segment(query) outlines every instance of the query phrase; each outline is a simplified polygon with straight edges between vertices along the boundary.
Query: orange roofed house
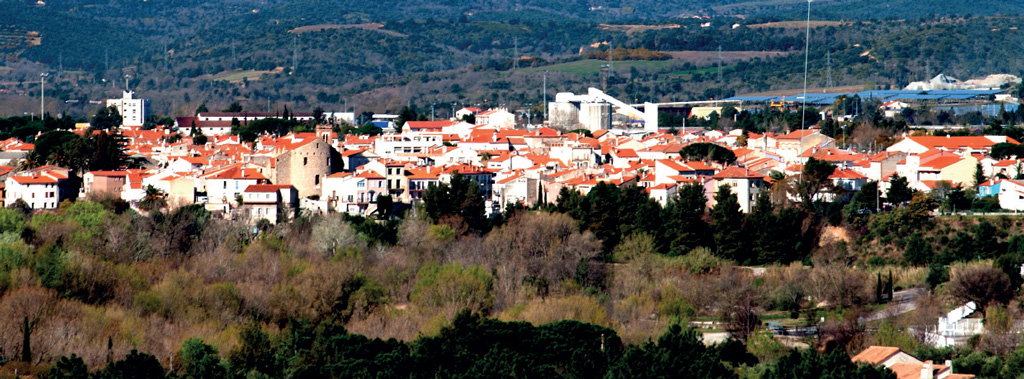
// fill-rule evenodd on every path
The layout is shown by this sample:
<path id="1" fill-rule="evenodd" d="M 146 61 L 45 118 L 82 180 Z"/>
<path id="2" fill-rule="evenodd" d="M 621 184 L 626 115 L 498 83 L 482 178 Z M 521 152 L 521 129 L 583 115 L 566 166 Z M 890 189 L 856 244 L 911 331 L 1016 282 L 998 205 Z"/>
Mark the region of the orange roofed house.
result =
<path id="1" fill-rule="evenodd" d="M 894 372 L 898 379 L 974 379 L 974 375 L 953 373 L 951 361 L 947 360 L 944 364 L 935 364 L 931 361 L 922 361 L 915 357 L 902 351 L 898 347 L 884 346 L 871 346 L 860 353 L 851 358 L 853 362 L 858 362 L 887 367 Z"/>
<path id="2" fill-rule="evenodd" d="M 764 177 L 749 169 L 738 167 L 730 167 L 721 171 L 713 176 L 713 188 L 709 198 L 709 206 L 713 208 L 714 204 L 713 196 L 722 185 L 730 187 L 731 192 L 736 195 L 740 206 L 740 210 L 744 213 L 749 213 L 756 203 L 758 195 L 765 184 Z"/>
<path id="3" fill-rule="evenodd" d="M 5 195 L 4 202 L 5 206 L 10 206 L 20 199 L 26 202 L 34 210 L 48 209 L 56 209 L 62 200 L 73 198 L 78 191 L 77 183 L 69 179 L 69 169 L 53 166 L 44 166 L 38 168 L 21 172 L 7 177 L 5 181 Z"/>
<path id="4" fill-rule="evenodd" d="M 267 184 L 268 178 L 257 168 L 246 167 L 241 164 L 235 164 L 200 177 L 206 181 L 207 200 L 206 209 L 210 211 L 221 211 L 225 213 L 231 212 L 232 204 L 237 204 L 236 198 L 250 185 L 261 184 Z"/>

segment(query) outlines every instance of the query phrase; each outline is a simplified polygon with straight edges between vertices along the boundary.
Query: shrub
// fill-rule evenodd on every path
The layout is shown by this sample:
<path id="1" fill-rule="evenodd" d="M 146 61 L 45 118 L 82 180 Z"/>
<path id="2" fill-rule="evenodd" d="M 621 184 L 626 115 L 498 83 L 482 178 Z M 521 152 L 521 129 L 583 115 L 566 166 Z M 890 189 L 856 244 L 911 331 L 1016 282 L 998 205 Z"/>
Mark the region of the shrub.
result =
<path id="1" fill-rule="evenodd" d="M 417 281 L 410 295 L 410 300 L 420 305 L 435 306 L 454 305 L 456 309 L 467 308 L 477 312 L 488 310 L 493 303 L 493 297 L 490 292 L 492 287 L 492 276 L 484 267 L 475 265 L 464 267 L 458 263 L 450 263 L 442 266 L 432 262 L 423 266 L 417 274 Z"/>

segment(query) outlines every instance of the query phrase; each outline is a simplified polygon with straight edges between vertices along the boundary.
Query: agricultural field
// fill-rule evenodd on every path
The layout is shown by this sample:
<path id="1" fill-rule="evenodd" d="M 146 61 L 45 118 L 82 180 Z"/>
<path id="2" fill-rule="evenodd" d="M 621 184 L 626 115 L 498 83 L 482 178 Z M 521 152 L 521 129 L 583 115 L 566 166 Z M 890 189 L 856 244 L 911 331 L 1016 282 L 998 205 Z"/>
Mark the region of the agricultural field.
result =
<path id="1" fill-rule="evenodd" d="M 362 23 L 360 24 L 320 24 L 304 26 L 289 30 L 289 33 L 301 34 L 306 33 L 337 29 L 360 29 L 373 31 L 397 37 L 407 37 L 407 35 L 402 33 L 383 29 L 384 25 L 377 23 Z"/>
<path id="2" fill-rule="evenodd" d="M 674 60 L 688 62 L 698 66 L 702 66 L 712 64 L 717 64 L 719 59 L 719 52 L 715 51 L 664 51 L 664 53 L 671 55 Z M 728 64 L 740 61 L 745 61 L 758 58 L 763 59 L 769 59 L 784 56 L 793 52 L 775 51 L 721 51 L 722 63 Z"/>
<path id="3" fill-rule="evenodd" d="M 678 24 L 652 25 L 641 25 L 625 24 L 621 25 L 607 24 L 601 24 L 597 27 L 601 30 L 624 32 L 629 35 L 639 32 L 643 32 L 653 30 L 676 29 L 680 28 L 682 26 Z"/>
<path id="4" fill-rule="evenodd" d="M 582 60 L 556 64 L 547 66 L 532 68 L 523 71 L 536 72 L 551 71 L 584 76 L 598 74 L 602 66 L 609 62 L 600 60 Z M 613 64 L 616 70 L 636 68 L 641 69 L 660 70 L 671 66 L 678 63 L 673 60 L 663 60 L 659 61 L 615 61 Z"/>
<path id="5" fill-rule="evenodd" d="M 747 27 L 755 29 L 766 28 L 788 29 L 805 28 L 809 23 L 805 21 L 785 21 L 783 22 L 773 22 L 748 25 Z M 844 24 L 843 22 L 835 21 L 810 21 L 810 27 L 813 28 L 833 26 L 840 26 Z"/>
<path id="6" fill-rule="evenodd" d="M 250 81 L 259 80 L 264 75 L 274 74 L 283 72 L 283 67 L 278 67 L 273 70 L 237 70 L 225 71 L 211 76 L 211 80 L 224 81 L 232 83 L 239 83 L 246 80 Z"/>

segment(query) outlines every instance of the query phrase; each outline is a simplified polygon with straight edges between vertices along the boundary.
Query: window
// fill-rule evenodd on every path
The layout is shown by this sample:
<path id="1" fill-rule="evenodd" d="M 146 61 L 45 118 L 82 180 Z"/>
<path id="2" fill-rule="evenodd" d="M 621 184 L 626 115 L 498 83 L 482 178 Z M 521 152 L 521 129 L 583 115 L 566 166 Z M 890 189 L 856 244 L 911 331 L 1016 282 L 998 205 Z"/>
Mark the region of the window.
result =
<path id="1" fill-rule="evenodd" d="M 314 179 L 314 183 L 315 185 L 319 185 L 320 183 L 320 175 L 315 175 Z"/>
<path id="2" fill-rule="evenodd" d="M 303 164 L 304 166 L 307 165 L 308 158 L 307 157 L 303 157 Z"/>
<path id="3" fill-rule="evenodd" d="M 360 180 L 360 181 L 357 182 L 357 188 L 364 188 L 365 186 L 365 181 Z"/>

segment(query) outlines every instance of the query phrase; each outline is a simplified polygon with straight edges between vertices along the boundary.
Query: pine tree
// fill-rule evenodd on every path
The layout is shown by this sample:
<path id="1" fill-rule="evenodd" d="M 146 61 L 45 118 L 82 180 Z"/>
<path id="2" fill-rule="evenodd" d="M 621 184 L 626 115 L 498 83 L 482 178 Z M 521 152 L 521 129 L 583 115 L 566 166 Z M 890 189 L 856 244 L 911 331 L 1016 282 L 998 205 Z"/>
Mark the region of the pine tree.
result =
<path id="1" fill-rule="evenodd" d="M 710 234 L 708 229 L 708 225 L 703 218 L 706 207 L 706 199 L 704 193 L 704 187 L 698 183 L 682 186 L 676 198 L 664 208 L 666 224 L 665 231 L 665 239 L 669 248 L 669 255 L 684 255 L 694 248 L 699 247 L 710 247 L 713 241 L 709 241 Z"/>
<path id="2" fill-rule="evenodd" d="M 976 169 L 974 175 L 974 187 L 976 188 L 985 182 L 985 178 L 983 170 L 981 163 L 977 163 L 976 165 Z"/>
<path id="3" fill-rule="evenodd" d="M 715 196 L 716 205 L 711 211 L 713 235 L 717 254 L 724 258 L 731 259 L 741 264 L 749 263 L 750 255 L 745 248 L 745 239 L 742 235 L 744 216 L 741 212 L 737 197 L 731 190 L 729 186 L 723 185 L 719 189 Z"/>

